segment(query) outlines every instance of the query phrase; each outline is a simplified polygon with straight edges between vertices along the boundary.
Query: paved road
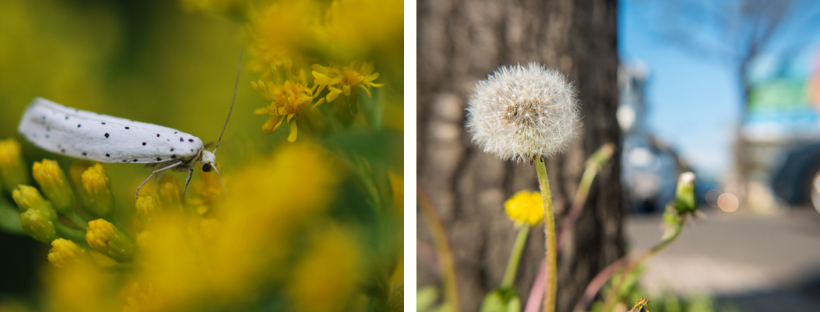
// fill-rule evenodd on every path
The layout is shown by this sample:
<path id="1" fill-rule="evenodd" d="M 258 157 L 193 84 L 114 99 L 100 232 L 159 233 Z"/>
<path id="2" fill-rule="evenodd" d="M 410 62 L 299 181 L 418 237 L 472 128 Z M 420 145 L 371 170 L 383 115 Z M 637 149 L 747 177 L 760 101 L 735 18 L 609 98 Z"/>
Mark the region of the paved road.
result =
<path id="1" fill-rule="evenodd" d="M 722 300 L 734 301 L 744 311 L 820 311 L 820 215 L 812 208 L 792 209 L 776 215 L 757 215 L 740 211 L 732 213 L 707 208 L 705 212 L 709 218 L 691 223 L 674 244 L 650 260 L 641 284 L 650 293 L 671 292 L 684 296 L 710 294 Z M 661 215 L 647 216 L 631 216 L 627 221 L 628 244 L 633 253 L 642 252 L 658 241 L 662 233 L 660 227 Z"/>

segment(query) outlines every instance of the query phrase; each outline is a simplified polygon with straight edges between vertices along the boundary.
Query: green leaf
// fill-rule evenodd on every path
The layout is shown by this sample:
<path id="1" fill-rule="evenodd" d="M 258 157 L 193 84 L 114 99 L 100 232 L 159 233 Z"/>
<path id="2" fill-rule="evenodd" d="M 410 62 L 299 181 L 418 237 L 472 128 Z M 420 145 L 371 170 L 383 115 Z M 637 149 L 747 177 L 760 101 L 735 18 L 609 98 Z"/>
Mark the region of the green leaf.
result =
<path id="1" fill-rule="evenodd" d="M 485 297 L 480 308 L 480 312 L 521 312 L 521 302 L 516 290 L 512 288 L 500 288 L 492 291 Z"/>
<path id="2" fill-rule="evenodd" d="M 439 297 L 438 290 L 434 287 L 428 286 L 430 287 L 424 287 L 417 289 L 416 304 L 418 312 L 426 312 L 432 310 L 433 306 Z"/>
<path id="3" fill-rule="evenodd" d="M 0 199 L 0 230 L 2 230 L 9 233 L 26 236 L 26 232 L 24 231 L 20 222 L 20 213 L 18 209 L 6 201 L 7 200 Z"/>

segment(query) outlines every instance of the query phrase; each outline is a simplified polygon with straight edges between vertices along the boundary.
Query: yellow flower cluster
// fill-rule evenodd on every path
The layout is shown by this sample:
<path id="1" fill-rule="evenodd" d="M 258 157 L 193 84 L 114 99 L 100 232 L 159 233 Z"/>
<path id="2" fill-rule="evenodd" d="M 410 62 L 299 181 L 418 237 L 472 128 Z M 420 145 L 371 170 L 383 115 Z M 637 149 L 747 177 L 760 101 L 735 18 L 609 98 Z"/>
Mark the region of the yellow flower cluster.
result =
<path id="1" fill-rule="evenodd" d="M 46 276 L 47 292 L 56 310 L 70 310 L 80 307 L 86 311 L 194 311 L 218 307 L 229 309 L 253 303 L 273 290 L 281 290 L 281 304 L 286 310 L 323 312 L 363 309 L 369 303 L 360 299 L 368 295 L 362 286 L 367 280 L 366 252 L 361 231 L 335 220 L 330 211 L 344 172 L 340 170 L 339 161 L 319 146 L 303 142 L 278 149 L 275 154 L 228 177 L 228 199 L 211 173 L 202 173 L 203 179 L 194 186 L 190 201 L 183 201 L 181 181 L 167 175 L 140 195 L 131 210 L 121 212 L 116 205 L 106 212 L 108 217 L 96 218 L 96 198 L 110 196 L 110 179 L 101 164 L 76 165 L 67 176 L 55 161 L 44 160 L 33 167 L 41 189 L 54 188 L 44 196 L 34 187 L 19 185 L 12 194 L 21 211 L 21 220 L 27 233 L 36 240 L 53 245 L 47 257 L 54 267 Z M 79 197 L 93 199 L 81 206 L 79 215 L 73 210 L 54 210 L 54 203 L 72 189 L 67 177 L 80 175 Z M 293 183 L 293 177 L 299 177 L 299 183 Z M 74 222 L 68 223 L 57 215 Z"/>
<path id="2" fill-rule="evenodd" d="M 251 85 L 271 104 L 254 112 L 258 115 L 270 115 L 269 119 L 262 127 L 264 132 L 271 133 L 278 129 L 284 120 L 290 124 L 290 134 L 287 141 L 294 142 L 297 136 L 296 118 L 302 117 L 307 110 L 326 102 L 331 103 L 340 96 L 356 99 L 356 92 L 360 87 L 371 98 L 371 88 L 381 87 L 385 84 L 373 82 L 379 77 L 373 62 L 361 61 L 372 54 L 373 47 L 383 44 L 383 37 L 388 35 L 370 36 L 372 25 L 365 26 L 367 19 L 348 19 L 349 13 L 364 18 L 360 12 L 373 13 L 373 17 L 386 15 L 381 1 L 333 1 L 327 4 L 320 1 L 272 1 L 251 18 L 249 27 L 253 40 L 250 51 L 254 58 L 249 65 L 252 70 L 260 73 L 260 78 Z M 308 64 L 311 69 L 312 79 L 306 79 L 303 71 Z M 403 12 L 400 8 L 394 6 L 388 15 Z M 401 27 L 391 20 L 390 25 Z M 336 60 L 326 64 L 326 60 Z"/>

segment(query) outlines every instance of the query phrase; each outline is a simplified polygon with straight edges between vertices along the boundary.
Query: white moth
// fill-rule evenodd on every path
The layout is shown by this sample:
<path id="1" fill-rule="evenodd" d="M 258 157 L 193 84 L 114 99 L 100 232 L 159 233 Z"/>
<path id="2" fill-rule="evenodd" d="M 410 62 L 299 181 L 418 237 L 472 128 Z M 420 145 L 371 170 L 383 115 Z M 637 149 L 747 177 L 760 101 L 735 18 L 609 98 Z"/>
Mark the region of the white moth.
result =
<path id="1" fill-rule="evenodd" d="M 213 152 L 205 150 L 202 140 L 193 135 L 170 128 L 67 107 L 42 98 L 35 98 L 26 110 L 18 127 L 18 131 L 28 140 L 35 145 L 51 152 L 76 158 L 111 163 L 145 163 L 152 172 L 147 179 L 140 184 L 135 193 L 136 198 L 142 186 L 156 174 L 170 169 L 188 172 L 183 193 L 187 188 L 193 173 L 193 167 L 201 162 L 204 173 L 213 170 L 220 176 L 214 164 L 216 152 L 233 108 L 233 100 L 224 126 Z M 236 93 L 236 84 L 234 90 L 234 101 Z"/>

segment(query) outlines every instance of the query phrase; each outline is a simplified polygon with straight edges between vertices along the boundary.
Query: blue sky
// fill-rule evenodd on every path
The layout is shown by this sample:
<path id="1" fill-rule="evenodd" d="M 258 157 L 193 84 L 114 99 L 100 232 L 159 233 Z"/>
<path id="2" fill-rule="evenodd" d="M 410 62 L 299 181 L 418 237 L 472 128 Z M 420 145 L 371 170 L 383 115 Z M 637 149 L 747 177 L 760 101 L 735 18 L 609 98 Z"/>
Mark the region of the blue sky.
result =
<path id="1" fill-rule="evenodd" d="M 740 117 L 741 107 L 737 78 L 733 68 L 715 59 L 709 59 L 661 39 L 654 30 L 653 22 L 658 20 L 657 1 L 639 0 L 624 0 L 619 3 L 619 54 L 623 64 L 642 63 L 649 69 L 649 79 L 647 88 L 648 112 L 648 126 L 655 136 L 672 147 L 699 172 L 719 179 L 732 168 L 732 147 Z M 805 35 L 791 31 L 786 35 L 779 35 L 780 38 L 774 39 L 775 45 L 792 40 L 795 36 L 805 40 Z M 705 32 L 698 34 L 696 39 L 708 42 L 714 39 L 714 33 Z M 816 34 L 814 44 L 818 42 Z"/>

